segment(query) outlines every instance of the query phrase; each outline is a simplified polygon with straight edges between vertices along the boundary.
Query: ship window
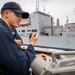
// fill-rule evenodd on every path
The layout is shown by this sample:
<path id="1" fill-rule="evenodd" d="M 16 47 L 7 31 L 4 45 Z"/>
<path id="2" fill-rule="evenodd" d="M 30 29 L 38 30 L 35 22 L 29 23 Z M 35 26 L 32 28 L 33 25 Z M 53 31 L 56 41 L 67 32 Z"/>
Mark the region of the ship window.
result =
<path id="1" fill-rule="evenodd" d="M 66 36 L 69 37 L 69 34 Z"/>
<path id="2" fill-rule="evenodd" d="M 62 33 L 60 33 L 60 36 L 62 36 Z"/>
<path id="3" fill-rule="evenodd" d="M 32 32 L 37 32 L 37 29 L 33 29 L 35 30 L 32 30 Z"/>
<path id="4" fill-rule="evenodd" d="M 19 31 L 20 33 L 20 30 Z"/>
<path id="5" fill-rule="evenodd" d="M 31 25 L 31 22 L 29 22 L 29 25 Z"/>
<path id="6" fill-rule="evenodd" d="M 30 32 L 32 30 L 27 30 L 27 32 Z"/>
<path id="7" fill-rule="evenodd" d="M 22 30 L 22 32 L 25 32 L 25 30 Z"/>

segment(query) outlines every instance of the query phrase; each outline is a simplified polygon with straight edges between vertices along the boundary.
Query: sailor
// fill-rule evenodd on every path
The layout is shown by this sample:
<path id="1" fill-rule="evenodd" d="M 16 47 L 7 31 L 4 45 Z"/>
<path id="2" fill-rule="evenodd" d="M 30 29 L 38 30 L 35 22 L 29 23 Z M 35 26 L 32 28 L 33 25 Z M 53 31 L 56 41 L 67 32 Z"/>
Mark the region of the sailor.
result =
<path id="1" fill-rule="evenodd" d="M 11 32 L 11 29 L 14 28 L 18 27 L 19 24 L 21 20 L 21 18 L 28 18 L 29 14 L 28 12 L 23 11 L 18 3 L 14 2 L 8 2 L 6 3 L 5 3 L 1 9 L 1 15 L 2 19 L 0 19 L 0 75 L 28 75 L 31 62 L 33 61 L 36 56 L 35 55 L 34 47 L 33 47 L 36 42 L 38 40 L 38 36 L 37 32 L 35 37 L 34 38 L 35 33 L 34 32 L 29 40 L 29 44 L 30 43 L 28 46 L 27 50 L 26 51 L 22 51 L 22 50 L 19 45 L 15 42 L 13 36 Z M 45 57 L 45 56 L 43 53 L 42 55 L 38 55 L 38 56 Z"/>

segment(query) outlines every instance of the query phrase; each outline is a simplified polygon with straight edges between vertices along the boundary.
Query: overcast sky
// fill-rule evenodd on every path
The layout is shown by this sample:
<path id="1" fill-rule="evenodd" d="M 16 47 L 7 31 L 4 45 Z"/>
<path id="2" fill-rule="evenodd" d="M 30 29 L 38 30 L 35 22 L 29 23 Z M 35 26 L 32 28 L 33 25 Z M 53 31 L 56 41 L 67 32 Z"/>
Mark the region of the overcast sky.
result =
<path id="1" fill-rule="evenodd" d="M 69 22 L 75 22 L 74 20 L 75 12 L 74 13 L 75 5 L 75 0 L 0 0 L 0 10 L 2 6 L 2 5 L 7 2 L 10 1 L 14 1 L 20 4 L 23 10 L 30 12 L 28 13 L 33 13 L 36 9 L 36 1 L 39 1 L 39 10 L 43 12 L 44 12 L 44 5 L 45 7 L 45 13 L 48 13 L 48 11 L 50 15 L 54 17 L 54 21 L 56 22 L 56 18 L 59 18 L 60 20 L 60 24 L 64 24 L 63 25 L 66 23 L 67 17 L 66 19 L 67 15 L 69 19 Z"/>

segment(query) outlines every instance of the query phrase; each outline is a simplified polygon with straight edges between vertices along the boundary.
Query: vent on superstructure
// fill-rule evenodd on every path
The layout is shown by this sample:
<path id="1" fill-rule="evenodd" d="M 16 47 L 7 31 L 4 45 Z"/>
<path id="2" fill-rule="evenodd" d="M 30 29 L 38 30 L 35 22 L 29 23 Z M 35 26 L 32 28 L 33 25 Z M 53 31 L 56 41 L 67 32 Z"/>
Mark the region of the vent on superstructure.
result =
<path id="1" fill-rule="evenodd" d="M 27 30 L 27 32 L 30 32 L 32 30 Z"/>
<path id="2" fill-rule="evenodd" d="M 37 32 L 37 29 L 33 29 L 32 32 Z"/>
<path id="3" fill-rule="evenodd" d="M 22 32 L 25 32 L 25 30 L 22 30 Z"/>

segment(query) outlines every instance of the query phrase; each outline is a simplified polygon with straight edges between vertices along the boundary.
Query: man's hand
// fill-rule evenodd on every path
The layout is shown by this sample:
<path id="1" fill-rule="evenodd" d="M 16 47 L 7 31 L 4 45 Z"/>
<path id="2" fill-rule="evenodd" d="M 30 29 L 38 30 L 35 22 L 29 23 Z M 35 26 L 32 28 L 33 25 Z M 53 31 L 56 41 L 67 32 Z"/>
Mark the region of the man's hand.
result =
<path id="1" fill-rule="evenodd" d="M 30 45 L 31 43 L 34 47 L 34 45 L 38 39 L 38 34 L 36 33 L 32 33 L 31 39 L 30 37 L 29 39 Z"/>
<path id="2" fill-rule="evenodd" d="M 42 53 L 43 54 L 37 54 L 36 57 L 38 56 L 45 60 L 47 60 L 46 55 Z"/>
<path id="3" fill-rule="evenodd" d="M 25 46 L 20 46 L 23 51 L 27 50 L 26 49 Z"/>
<path id="4" fill-rule="evenodd" d="M 23 44 L 22 40 L 16 39 L 13 40 L 20 46 Z"/>

